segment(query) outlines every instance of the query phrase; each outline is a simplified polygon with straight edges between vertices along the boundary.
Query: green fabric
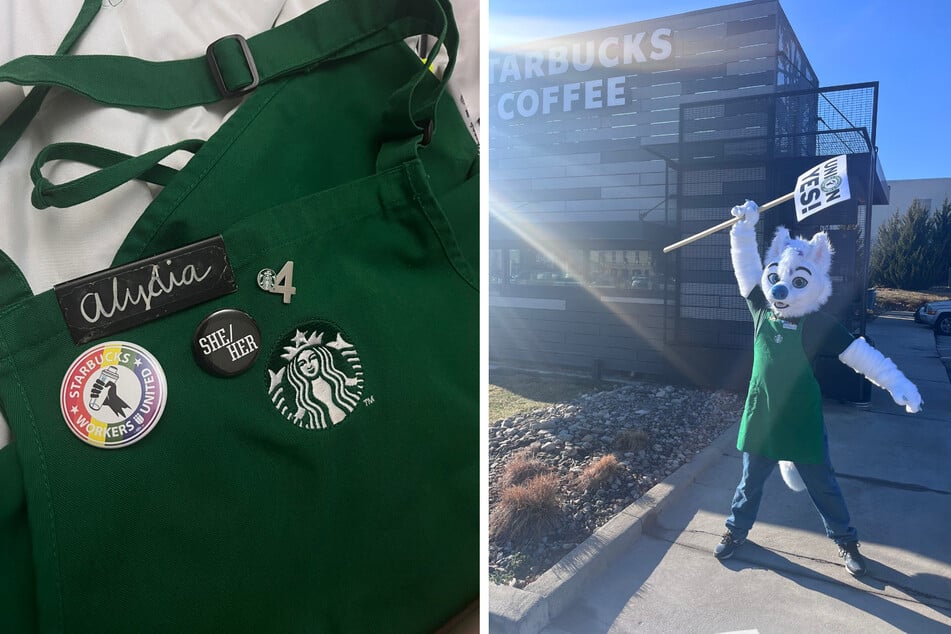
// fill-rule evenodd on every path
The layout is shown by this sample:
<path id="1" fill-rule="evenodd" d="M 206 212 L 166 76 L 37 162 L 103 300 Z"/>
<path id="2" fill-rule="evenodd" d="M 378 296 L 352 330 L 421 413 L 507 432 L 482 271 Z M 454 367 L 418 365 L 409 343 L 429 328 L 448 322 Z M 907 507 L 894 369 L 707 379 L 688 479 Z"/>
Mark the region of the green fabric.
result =
<path id="1" fill-rule="evenodd" d="M 18 267 L 13 262 L 6 253 L 0 250 L 0 312 L 2 312 L 3 307 L 14 304 L 22 300 L 29 298 L 32 294 L 29 284 Z"/>
<path id="2" fill-rule="evenodd" d="M 808 315 L 808 327 L 803 332 L 803 348 L 810 362 L 814 362 L 818 355 L 838 357 L 854 340 L 854 336 L 836 318 L 829 314 L 821 311 Z"/>
<path id="3" fill-rule="evenodd" d="M 797 321 L 780 319 L 773 315 L 760 288 L 756 286 L 747 299 L 754 321 L 754 353 L 752 375 L 737 442 L 737 449 L 776 460 L 787 460 L 800 463 L 818 463 L 824 460 L 824 429 L 821 392 L 810 365 L 817 354 L 839 354 L 851 343 L 852 337 L 833 317 L 821 312 L 811 313 Z"/>
<path id="4" fill-rule="evenodd" d="M 31 542 L 21 470 L 14 445 L 8 445 L 0 450 L 0 624 L 5 632 L 30 632 L 36 630 L 36 601 Z"/>
<path id="5" fill-rule="evenodd" d="M 6 587 L 36 588 L 35 610 L 0 614 L 0 631 L 34 631 L 33 614 L 43 632 L 431 632 L 475 599 L 479 590 L 478 251 L 477 149 L 451 99 L 435 103 L 436 134 L 415 158 L 377 170 L 383 149 L 405 145 L 384 122 L 381 103 L 406 116 L 402 129 L 416 130 L 420 111 L 391 97 L 441 93 L 440 84 L 400 40 L 260 86 L 167 185 L 130 231 L 114 261 L 118 265 L 221 233 L 236 275 L 238 292 L 108 337 L 142 346 L 158 358 L 168 378 L 168 403 L 154 430 L 136 445 L 108 451 L 85 445 L 67 429 L 57 396 L 67 368 L 90 345 L 73 345 L 51 291 L 0 308 L 0 402 L 16 438 L 13 448 L 21 470 L 33 564 L 0 563 Z M 297 330 L 318 323 L 332 323 L 359 350 L 364 382 L 361 400 L 341 424 L 321 431 L 304 430 L 282 416 L 269 397 L 268 362 Z M 192 360 L 191 337 L 202 318 L 220 308 L 237 308 L 255 317 L 262 333 L 262 353 L 250 371 L 227 380 L 206 373 Z M 289 305 L 257 287 L 260 269 L 276 269 L 293 260 L 296 294 Z M 0 280 L 1 297 L 17 297 L 22 290 L 13 269 Z M 393 7 L 351 2 L 388 16 Z M 22 513 L 9 521 L 26 536 Z M 356 28 L 354 23 L 336 23 L 336 30 Z"/>

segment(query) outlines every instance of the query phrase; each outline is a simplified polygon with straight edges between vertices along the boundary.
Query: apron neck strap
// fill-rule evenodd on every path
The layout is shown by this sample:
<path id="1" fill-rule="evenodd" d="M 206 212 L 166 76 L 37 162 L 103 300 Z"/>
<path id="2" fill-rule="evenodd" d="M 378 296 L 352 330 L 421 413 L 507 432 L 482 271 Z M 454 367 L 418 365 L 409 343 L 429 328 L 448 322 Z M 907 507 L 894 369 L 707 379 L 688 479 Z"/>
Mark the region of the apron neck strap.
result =
<path id="1" fill-rule="evenodd" d="M 43 101 L 50 88 L 46 86 L 36 86 L 14 110 L 0 126 L 0 162 L 8 154 L 38 112 Z M 76 19 L 64 38 L 57 50 L 57 55 L 66 55 L 74 46 L 82 34 L 86 30 L 101 7 L 101 0 L 85 0 Z"/>
<path id="2" fill-rule="evenodd" d="M 156 62 L 130 57 L 103 55 L 82 55 L 24 56 L 0 65 L 0 81 L 22 85 L 57 86 L 83 95 L 96 102 L 115 107 L 171 110 L 209 104 L 250 92 L 259 85 L 302 71 L 306 72 L 319 64 L 341 59 L 431 31 L 438 35 L 446 31 L 447 14 L 443 6 L 449 0 L 330 0 L 286 23 L 247 39 L 237 34 L 224 37 L 209 45 L 204 56 L 183 60 Z"/>

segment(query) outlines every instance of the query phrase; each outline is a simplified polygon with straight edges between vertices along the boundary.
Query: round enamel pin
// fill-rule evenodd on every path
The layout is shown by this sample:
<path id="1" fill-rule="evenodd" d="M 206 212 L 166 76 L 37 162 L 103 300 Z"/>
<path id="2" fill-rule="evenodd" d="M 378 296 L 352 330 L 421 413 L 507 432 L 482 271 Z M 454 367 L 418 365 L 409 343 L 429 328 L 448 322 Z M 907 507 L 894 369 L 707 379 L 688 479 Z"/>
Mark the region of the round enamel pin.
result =
<path id="1" fill-rule="evenodd" d="M 139 441 L 153 429 L 164 409 L 167 397 L 167 382 L 163 369 L 155 357 L 142 347 L 131 343 L 114 341 L 100 344 L 83 352 L 72 364 L 65 375 L 61 389 L 61 408 L 69 429 L 84 442 L 100 448 L 121 448 Z"/>
<path id="2" fill-rule="evenodd" d="M 234 309 L 222 309 L 211 314 L 200 323 L 193 337 L 193 351 L 197 362 L 205 371 L 216 376 L 231 377 L 243 373 L 253 365 L 259 353 L 261 340 L 260 331 L 254 319 L 244 312 Z"/>

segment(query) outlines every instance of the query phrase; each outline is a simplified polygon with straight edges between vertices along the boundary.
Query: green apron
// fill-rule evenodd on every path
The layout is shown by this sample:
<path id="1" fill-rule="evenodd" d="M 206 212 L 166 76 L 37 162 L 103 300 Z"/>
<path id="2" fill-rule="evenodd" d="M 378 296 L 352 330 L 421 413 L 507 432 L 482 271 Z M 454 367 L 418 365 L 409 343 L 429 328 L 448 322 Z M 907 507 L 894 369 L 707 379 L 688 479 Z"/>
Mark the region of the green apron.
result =
<path id="1" fill-rule="evenodd" d="M 434 33 L 454 56 L 456 33 L 447 1 L 330 1 L 282 27 L 247 41 L 260 84 L 212 138 L 182 144 L 196 155 L 178 174 L 157 164 L 168 148 L 138 158 L 67 143 L 51 149 L 38 162 L 66 156 L 104 168 L 85 180 L 53 186 L 34 170 L 38 204 L 69 205 L 136 177 L 165 185 L 126 238 L 113 264 L 120 265 L 221 235 L 237 291 L 82 344 L 74 344 L 53 290 L 34 296 L 14 264 L 0 253 L 0 403 L 15 440 L 0 451 L 0 632 L 430 632 L 477 598 L 479 583 L 478 293 L 477 288 L 478 151 L 451 99 L 440 99 L 442 86 L 401 41 L 412 33 Z M 204 59 L 156 64 L 121 58 L 20 58 L 0 67 L 0 81 L 68 86 L 101 102 L 132 107 L 173 108 L 220 99 L 233 88 L 255 82 L 240 40 L 222 41 L 217 81 Z M 70 381 L 89 354 L 102 378 L 108 364 L 99 346 L 111 342 L 117 371 L 143 378 L 141 398 L 162 367 L 165 404 L 140 409 L 157 418 L 147 434 L 118 449 L 103 449 L 109 438 L 80 439 L 67 425 L 69 407 Z M 248 370 L 229 378 L 210 374 L 196 363 L 193 337 L 202 320 L 219 309 L 237 309 L 253 318 L 260 330 L 259 355 Z M 111 393 L 113 412 L 126 416 L 137 395 Z M 261 274 L 293 262 L 293 275 L 262 286 Z M 30 118 L 31 102 L 3 126 L 6 133 Z M 299 365 L 306 378 L 302 388 L 289 379 Z M 318 355 L 329 368 L 314 379 Z"/>
<path id="2" fill-rule="evenodd" d="M 773 459 L 804 463 L 818 463 L 823 461 L 824 431 L 821 392 L 803 347 L 802 332 L 806 318 L 795 324 L 776 318 L 766 307 L 754 310 L 756 325 L 752 374 L 744 412 L 740 425 L 737 446 L 739 450 Z"/>

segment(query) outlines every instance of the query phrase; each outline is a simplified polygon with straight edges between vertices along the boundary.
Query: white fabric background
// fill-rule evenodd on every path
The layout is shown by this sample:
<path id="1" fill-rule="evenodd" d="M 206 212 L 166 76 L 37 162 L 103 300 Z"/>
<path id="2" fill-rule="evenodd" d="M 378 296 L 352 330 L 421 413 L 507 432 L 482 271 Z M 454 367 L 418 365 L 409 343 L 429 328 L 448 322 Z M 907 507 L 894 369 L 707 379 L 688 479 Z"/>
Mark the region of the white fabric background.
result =
<path id="1" fill-rule="evenodd" d="M 157 193 L 157 187 L 134 181 L 90 202 L 66 209 L 34 209 L 30 202 L 32 186 L 28 170 L 40 149 L 53 142 L 82 142 L 103 146 L 133 155 L 188 138 L 209 138 L 229 115 L 228 103 L 164 113 L 107 108 L 65 91 L 52 90 L 37 117 L 0 166 L 0 247 L 21 269 L 36 294 L 49 289 L 55 284 L 108 267 L 128 231 Z M 102 8 L 72 53 L 126 55 L 152 60 L 170 60 L 202 56 L 209 42 L 235 32 L 249 37 L 303 13 L 326 0 L 103 0 Z M 80 10 L 81 0 L 41 2 L 34 0 L 6 0 L 0 4 L 0 24 L 6 25 L 0 34 L 0 62 L 26 54 L 53 54 Z M 474 137 L 478 134 L 479 106 L 479 0 L 455 0 L 453 4 L 461 39 L 456 69 L 448 88 L 473 123 Z M 6 118 L 30 89 L 0 82 L 0 121 Z M 75 178 L 89 170 L 76 164 L 50 164 L 43 173 L 55 183 Z M 181 152 L 164 162 L 180 168 L 191 155 Z M 9 443 L 10 433 L 0 414 L 0 447 Z"/>

